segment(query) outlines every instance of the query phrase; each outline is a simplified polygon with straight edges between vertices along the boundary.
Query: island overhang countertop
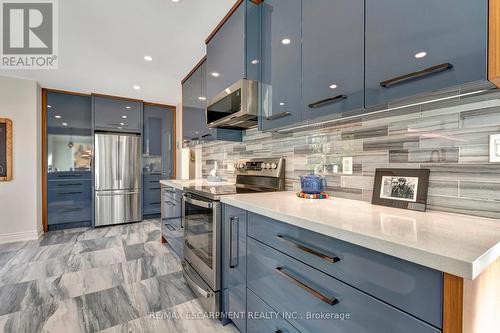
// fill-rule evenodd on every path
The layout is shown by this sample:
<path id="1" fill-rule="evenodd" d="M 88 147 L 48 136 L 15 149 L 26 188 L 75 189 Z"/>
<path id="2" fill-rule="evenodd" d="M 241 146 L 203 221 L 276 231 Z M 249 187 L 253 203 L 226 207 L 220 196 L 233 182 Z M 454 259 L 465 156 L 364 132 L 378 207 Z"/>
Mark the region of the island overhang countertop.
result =
<path id="1" fill-rule="evenodd" d="M 367 202 L 338 198 L 315 200 L 298 198 L 295 192 L 272 192 L 274 193 L 241 194 L 222 196 L 221 202 L 258 214 L 386 254 L 463 278 L 473 280 L 500 256 L 500 220 L 433 211 L 421 212 L 378 206 Z"/>

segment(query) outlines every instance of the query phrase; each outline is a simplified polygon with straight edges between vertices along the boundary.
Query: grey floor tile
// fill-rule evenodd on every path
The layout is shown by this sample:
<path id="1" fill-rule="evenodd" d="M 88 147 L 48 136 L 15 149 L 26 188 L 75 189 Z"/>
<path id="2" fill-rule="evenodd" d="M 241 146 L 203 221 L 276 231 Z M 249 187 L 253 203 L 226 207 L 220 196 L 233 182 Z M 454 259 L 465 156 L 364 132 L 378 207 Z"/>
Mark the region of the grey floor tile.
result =
<path id="1" fill-rule="evenodd" d="M 5 252 L 16 251 L 25 248 L 36 246 L 37 242 L 37 240 L 31 240 L 29 241 L 23 241 L 7 243 L 0 244 L 0 252 Z"/>
<path id="2" fill-rule="evenodd" d="M 122 242 L 120 236 L 112 236 L 110 237 L 106 237 L 77 241 L 73 247 L 72 254 L 78 254 L 100 250 L 118 247 L 122 247 Z"/>
<path id="3" fill-rule="evenodd" d="M 26 304 L 29 303 L 28 295 L 28 291 L 33 283 L 34 282 L 24 282 L 22 283 L 6 285 L 0 287 L 0 316 L 3 315 L 19 311 L 26 307 Z"/>
<path id="4" fill-rule="evenodd" d="M 19 250 L 14 258 L 8 263 L 9 265 L 25 263 L 37 261 L 42 261 L 62 257 L 68 257 L 71 253 L 74 245 L 71 241 L 70 243 L 63 243 L 59 244 L 28 248 Z"/>
<path id="5" fill-rule="evenodd" d="M 150 257 L 144 257 L 139 259 L 128 261 L 122 264 L 123 275 L 126 283 L 131 283 L 147 279 L 154 277 L 176 272 L 183 270 L 177 257 L 170 253 L 162 256 Z"/>
<path id="6" fill-rule="evenodd" d="M 158 241 L 153 241 L 151 242 L 136 244 L 124 247 L 125 253 L 127 260 L 132 260 L 137 259 L 143 257 L 164 255 L 170 252 L 168 249 Z"/>
<path id="7" fill-rule="evenodd" d="M 136 306 L 133 292 L 130 286 L 125 285 L 117 287 L 79 297 L 84 300 L 85 309 L 90 327 L 94 330 L 102 330 L 140 317 L 140 313 Z"/>
<path id="8" fill-rule="evenodd" d="M 71 256 L 68 261 L 67 265 L 68 267 L 68 271 L 75 272 L 88 269 L 110 265 L 126 261 L 125 253 L 124 252 L 123 247 L 117 247 L 113 248 L 84 253 Z"/>
<path id="9" fill-rule="evenodd" d="M 59 244 L 63 243 L 67 243 L 76 242 L 76 241 L 78 237 L 81 233 L 53 233 L 49 232 L 49 233 L 43 235 L 38 241 L 39 245 L 42 246 Z"/>
<path id="10" fill-rule="evenodd" d="M 7 252 L 0 252 L 0 267 L 3 267 L 16 255 L 17 251 L 11 251 Z"/>

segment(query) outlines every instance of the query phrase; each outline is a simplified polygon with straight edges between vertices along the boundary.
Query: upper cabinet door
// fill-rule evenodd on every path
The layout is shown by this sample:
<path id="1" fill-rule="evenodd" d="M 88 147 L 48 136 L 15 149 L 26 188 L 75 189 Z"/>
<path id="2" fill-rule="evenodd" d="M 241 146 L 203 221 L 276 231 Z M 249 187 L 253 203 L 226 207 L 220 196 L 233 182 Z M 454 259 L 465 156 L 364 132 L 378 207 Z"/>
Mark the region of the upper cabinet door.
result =
<path id="1" fill-rule="evenodd" d="M 302 105 L 303 119 L 308 119 L 340 112 L 363 108 L 364 102 L 364 0 L 315 0 L 302 2 L 302 95 Z"/>
<path id="2" fill-rule="evenodd" d="M 262 106 L 260 124 L 262 130 L 275 129 L 289 125 L 300 120 L 301 112 L 301 6 L 301 0 L 267 0 L 261 3 L 262 9 L 261 39 L 262 65 L 261 81 L 262 86 L 261 93 L 261 100 Z"/>
<path id="3" fill-rule="evenodd" d="M 366 107 L 385 103 L 400 98 L 479 80 L 485 80 L 487 76 L 487 30 L 488 0 L 426 0 L 412 1 L 390 0 L 366 0 Z"/>
<path id="4" fill-rule="evenodd" d="M 142 128 L 142 113 L 143 103 L 138 101 L 134 101 L 118 98 L 109 97 L 93 96 L 94 118 L 95 129 L 119 131 L 122 132 L 141 132 Z"/>
<path id="5" fill-rule="evenodd" d="M 237 81 L 245 77 L 245 10 L 246 6 L 243 2 L 207 44 L 207 97 L 209 101 L 216 95 Z"/>

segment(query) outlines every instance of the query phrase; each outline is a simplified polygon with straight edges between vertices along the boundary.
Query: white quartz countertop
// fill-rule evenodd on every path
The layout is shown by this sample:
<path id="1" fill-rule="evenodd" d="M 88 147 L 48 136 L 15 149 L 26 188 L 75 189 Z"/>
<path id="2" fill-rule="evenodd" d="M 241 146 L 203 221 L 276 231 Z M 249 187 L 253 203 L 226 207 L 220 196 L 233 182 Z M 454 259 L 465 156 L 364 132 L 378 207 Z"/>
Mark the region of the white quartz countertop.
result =
<path id="1" fill-rule="evenodd" d="M 322 200 L 314 200 L 298 198 L 295 192 L 276 192 L 272 193 L 244 194 L 221 196 L 221 202 L 303 228 L 428 267 L 471 280 L 475 278 L 500 256 L 500 220 L 491 219 L 432 211 L 420 212 L 373 205 L 367 202 L 337 198 Z"/>
<path id="2" fill-rule="evenodd" d="M 160 184 L 163 185 L 172 187 L 181 190 L 185 187 L 192 186 L 217 186 L 234 185 L 234 182 L 223 181 L 219 182 L 210 182 L 206 179 L 190 179 L 188 180 L 160 180 Z"/>

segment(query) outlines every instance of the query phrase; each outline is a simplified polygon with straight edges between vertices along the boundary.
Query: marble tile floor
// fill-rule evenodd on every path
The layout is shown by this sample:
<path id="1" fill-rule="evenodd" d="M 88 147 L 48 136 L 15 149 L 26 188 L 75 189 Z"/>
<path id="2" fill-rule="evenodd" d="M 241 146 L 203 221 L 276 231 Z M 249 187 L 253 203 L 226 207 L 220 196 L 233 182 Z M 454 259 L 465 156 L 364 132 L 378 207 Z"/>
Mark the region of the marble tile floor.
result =
<path id="1" fill-rule="evenodd" d="M 147 220 L 140 223 L 94 229 L 82 228 L 51 232 L 34 241 L 0 244 L 0 332 L 30 333 L 43 332 L 69 333 L 74 332 L 185 332 L 189 333 L 206 332 L 238 332 L 233 325 L 223 327 L 220 322 L 204 317 L 202 308 L 182 277 L 180 261 L 168 248 L 160 243 L 160 220 Z"/>

